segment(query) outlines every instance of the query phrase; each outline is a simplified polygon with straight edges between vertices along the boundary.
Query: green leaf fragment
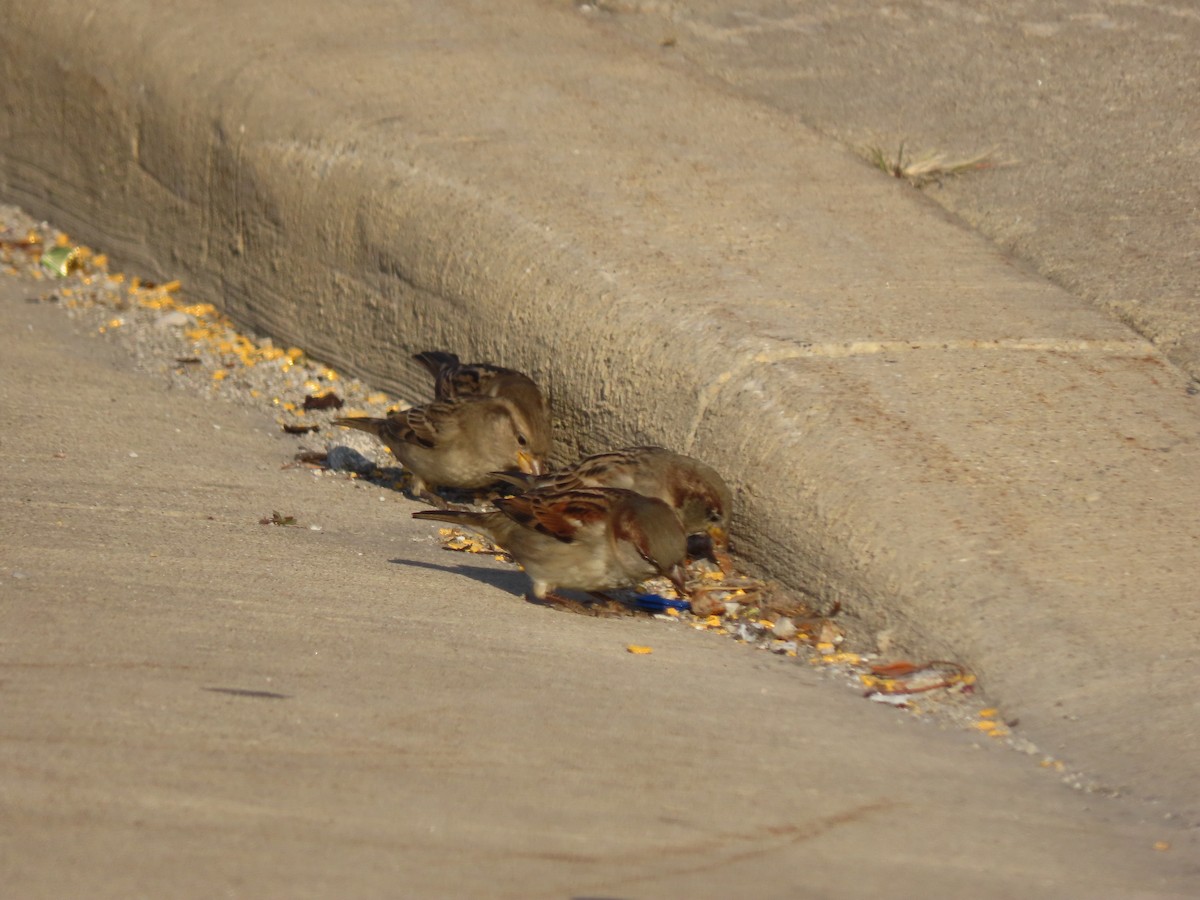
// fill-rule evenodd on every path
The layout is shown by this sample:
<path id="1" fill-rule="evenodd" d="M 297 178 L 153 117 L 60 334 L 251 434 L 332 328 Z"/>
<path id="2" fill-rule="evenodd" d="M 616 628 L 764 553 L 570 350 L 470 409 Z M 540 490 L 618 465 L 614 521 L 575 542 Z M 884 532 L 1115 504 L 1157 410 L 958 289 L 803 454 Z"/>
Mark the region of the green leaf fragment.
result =
<path id="1" fill-rule="evenodd" d="M 41 256 L 40 265 L 55 276 L 62 278 L 68 275 L 78 252 L 78 248 L 64 246 L 50 248 Z"/>

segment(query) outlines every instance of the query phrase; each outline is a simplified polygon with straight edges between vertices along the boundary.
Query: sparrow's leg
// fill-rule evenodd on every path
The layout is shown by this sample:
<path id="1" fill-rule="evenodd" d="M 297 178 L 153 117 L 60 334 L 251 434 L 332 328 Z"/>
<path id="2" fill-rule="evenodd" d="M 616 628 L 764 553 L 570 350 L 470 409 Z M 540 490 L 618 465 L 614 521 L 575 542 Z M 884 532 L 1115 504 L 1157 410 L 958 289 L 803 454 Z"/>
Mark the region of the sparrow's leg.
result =
<path id="1" fill-rule="evenodd" d="M 425 482 L 414 475 L 411 482 L 410 488 L 410 492 L 413 498 L 427 503 L 439 509 L 448 509 L 449 505 L 446 500 L 429 488 Z"/>

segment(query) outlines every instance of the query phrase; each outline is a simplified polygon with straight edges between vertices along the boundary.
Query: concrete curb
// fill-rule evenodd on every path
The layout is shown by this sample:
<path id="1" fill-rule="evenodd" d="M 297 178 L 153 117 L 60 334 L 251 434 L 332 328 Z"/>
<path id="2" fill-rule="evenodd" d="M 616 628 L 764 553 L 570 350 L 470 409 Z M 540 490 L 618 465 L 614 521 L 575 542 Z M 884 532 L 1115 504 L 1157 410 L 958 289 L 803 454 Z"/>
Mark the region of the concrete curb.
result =
<path id="1" fill-rule="evenodd" d="M 1184 379 L 1141 338 L 1024 271 L 906 189 L 881 179 L 800 127 L 629 47 L 567 9 L 482 10 L 455 3 L 411 3 L 398 19 L 350 19 L 307 1 L 197 12 L 185 4 L 129 2 L 101 18 L 61 0 L 10 12 L 2 48 L 0 193 L 134 265 L 177 276 L 237 318 L 384 386 L 412 394 L 425 387 L 408 354 L 435 345 L 525 368 L 549 386 L 562 425 L 563 455 L 648 440 L 696 453 L 730 476 L 739 493 L 735 537 L 747 557 L 780 578 L 846 605 L 894 647 L 964 659 L 1035 741 L 1106 781 L 1195 812 L 1194 576 L 1200 557 L 1200 418 Z"/>
<path id="2" fill-rule="evenodd" d="M 994 741 L 859 700 L 821 668 L 646 618 L 595 618 L 559 613 L 521 601 L 524 575 L 487 557 L 447 554 L 426 524 L 409 518 L 422 505 L 358 481 L 279 466 L 295 445 L 263 410 L 246 411 L 132 370 L 128 350 L 80 325 L 102 319 L 26 302 L 48 284 L 0 275 L 0 441 L 0 508 L 16 513 L 0 518 L 0 785 L 5 830 L 0 875 L 6 897 L 468 897 L 533 900 L 573 897 L 704 898 L 757 897 L 969 896 L 979 898 L 1195 897 L 1200 834 L 1161 819 L 1133 800 L 1106 803 L 1058 786 L 1061 775 Z M 275 508 L 298 514 L 299 527 L 262 526 L 259 518 Z M 653 654 L 628 653 L 630 642 L 652 644 Z M 80 429 L 78 410 L 104 410 Z"/>

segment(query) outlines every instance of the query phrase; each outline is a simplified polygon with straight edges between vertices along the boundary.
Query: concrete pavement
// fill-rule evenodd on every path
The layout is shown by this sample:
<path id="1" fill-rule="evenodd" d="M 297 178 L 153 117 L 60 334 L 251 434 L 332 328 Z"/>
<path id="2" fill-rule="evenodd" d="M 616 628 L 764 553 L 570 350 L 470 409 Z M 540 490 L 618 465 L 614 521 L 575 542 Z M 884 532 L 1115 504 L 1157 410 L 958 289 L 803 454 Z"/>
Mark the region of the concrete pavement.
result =
<path id="1" fill-rule="evenodd" d="M 519 598 L 524 576 L 489 560 L 444 552 L 409 514 L 418 505 L 369 485 L 282 468 L 295 446 L 270 418 L 161 387 L 100 338 L 77 333 L 61 310 L 24 302 L 43 287 L 0 276 L 0 882 L 9 898 L 106 897 L 706 898 L 1011 897 L 1191 897 L 1200 889 L 1197 833 L 1150 804 L 1071 792 L 1033 758 L 868 702 L 805 666 L 721 638 L 650 620 L 585 618 L 536 607 Z M 300 528 L 259 525 L 274 509 L 297 518 Z M 649 657 L 626 653 L 627 643 L 651 645 Z"/>
<path id="2" fill-rule="evenodd" d="M 1039 745 L 1101 781 L 1198 820 L 1196 641 L 1200 625 L 1194 583 L 1200 560 L 1200 416 L 1190 380 L 1138 335 L 1027 269 L 902 185 L 878 177 L 845 150 L 793 120 L 560 4 L 363 3 L 352 17 L 329 3 L 192 4 L 128 1 L 97 11 L 54 0 L 35 8 L 11 5 L 0 41 L 0 192 L 129 265 L 174 278 L 247 323 L 386 387 L 413 394 L 408 352 L 436 345 L 526 368 L 550 387 L 565 454 L 649 440 L 698 454 L 727 474 L 737 490 L 736 538 L 751 562 L 857 617 L 857 630 L 906 653 L 960 658 Z"/>
<path id="3" fill-rule="evenodd" d="M 1035 2 L 970 2 L 883 6 L 870 0 L 817 0 L 810 2 L 691 0 L 686 3 L 599 3 L 594 16 L 624 29 L 674 63 L 697 67 L 752 102 L 765 103 L 852 147 L 880 149 L 894 162 L 902 144 L 909 163 L 939 151 L 950 162 L 990 151 L 994 160 L 1015 162 L 978 177 L 944 177 L 922 192 L 1051 281 L 1135 327 L 1195 381 L 1200 382 L 1200 215 L 1200 120 L 1194 100 L 1200 92 L 1200 16 L 1190 4 L 1128 2 L 1124 0 L 1039 0 Z"/>

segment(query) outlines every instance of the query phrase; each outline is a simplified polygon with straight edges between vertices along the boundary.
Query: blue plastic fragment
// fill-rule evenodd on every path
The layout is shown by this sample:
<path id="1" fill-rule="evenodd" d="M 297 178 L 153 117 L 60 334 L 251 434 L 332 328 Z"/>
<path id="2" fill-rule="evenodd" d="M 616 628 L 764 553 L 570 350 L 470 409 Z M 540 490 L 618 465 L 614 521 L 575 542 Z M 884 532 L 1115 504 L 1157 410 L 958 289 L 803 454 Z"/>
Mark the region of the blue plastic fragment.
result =
<path id="1" fill-rule="evenodd" d="M 633 604 L 636 608 L 650 612 L 662 612 L 669 608 L 683 611 L 691 610 L 688 601 L 669 599 L 656 594 L 641 594 L 635 596 Z"/>

